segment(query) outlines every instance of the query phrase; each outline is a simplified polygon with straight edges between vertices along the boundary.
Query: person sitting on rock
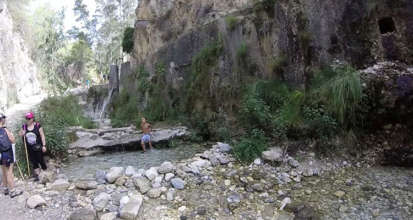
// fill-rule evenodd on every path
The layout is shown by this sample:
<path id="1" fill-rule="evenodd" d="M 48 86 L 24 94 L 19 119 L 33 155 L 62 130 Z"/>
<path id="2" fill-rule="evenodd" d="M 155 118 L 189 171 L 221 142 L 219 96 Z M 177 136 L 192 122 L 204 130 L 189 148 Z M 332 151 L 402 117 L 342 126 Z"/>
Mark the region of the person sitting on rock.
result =
<path id="1" fill-rule="evenodd" d="M 5 123 L 6 116 L 0 113 L 0 155 L 1 153 L 0 165 L 2 166 L 2 170 L 3 186 L 5 187 L 4 192 L 5 196 L 10 194 L 11 199 L 12 198 L 23 193 L 20 191 L 14 190 L 14 184 L 13 165 L 15 161 L 15 156 L 13 150 L 13 144 L 15 143 L 15 139 L 12 133 L 6 128 Z"/>
<path id="2" fill-rule="evenodd" d="M 34 113 L 29 111 L 25 116 L 27 123 L 23 125 L 19 133 L 20 136 L 24 136 L 24 140 L 27 145 L 28 155 L 31 162 L 33 166 L 34 171 L 34 175 L 35 181 L 39 181 L 40 168 L 46 171 L 47 167 L 43 157 L 46 150 L 46 144 L 45 135 L 42 127 L 39 122 L 35 122 Z"/>
<path id="3" fill-rule="evenodd" d="M 150 131 L 151 133 L 151 126 L 146 120 L 143 116 L 141 119 L 141 127 L 143 134 L 141 141 L 141 145 L 144 153 L 145 152 L 146 152 L 145 144 L 148 143 L 149 143 L 150 149 L 152 150 L 151 136 Z"/>

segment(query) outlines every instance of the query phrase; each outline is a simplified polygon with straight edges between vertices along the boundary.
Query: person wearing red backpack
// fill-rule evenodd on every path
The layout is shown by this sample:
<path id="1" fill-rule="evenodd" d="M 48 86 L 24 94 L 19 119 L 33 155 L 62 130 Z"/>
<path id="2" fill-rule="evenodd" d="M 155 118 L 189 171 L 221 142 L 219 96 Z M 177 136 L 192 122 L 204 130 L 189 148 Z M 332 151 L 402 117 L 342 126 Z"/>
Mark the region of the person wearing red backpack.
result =
<path id="1" fill-rule="evenodd" d="M 5 187 L 4 192 L 5 195 L 10 195 L 12 198 L 23 193 L 19 192 L 13 189 L 14 187 L 14 177 L 13 173 L 14 155 L 12 146 L 15 142 L 15 139 L 12 133 L 6 128 L 5 124 L 6 116 L 0 113 L 0 157 L 1 155 L 0 163 L 2 170 L 3 186 Z"/>
<path id="2" fill-rule="evenodd" d="M 19 133 L 20 136 L 24 136 L 24 141 L 26 142 L 29 159 L 32 164 L 34 171 L 34 175 L 35 181 L 39 181 L 40 168 L 46 171 L 47 167 L 43 157 L 46 150 L 46 142 L 44 132 L 41 124 L 35 121 L 34 112 L 29 112 L 25 114 L 26 122 L 22 127 Z"/>

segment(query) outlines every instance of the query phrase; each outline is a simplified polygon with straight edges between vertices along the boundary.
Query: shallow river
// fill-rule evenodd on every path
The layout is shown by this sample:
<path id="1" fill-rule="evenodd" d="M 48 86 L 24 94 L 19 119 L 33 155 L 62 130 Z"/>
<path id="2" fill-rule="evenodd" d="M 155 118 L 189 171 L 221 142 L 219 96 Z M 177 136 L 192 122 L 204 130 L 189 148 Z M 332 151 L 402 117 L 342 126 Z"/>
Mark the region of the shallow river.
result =
<path id="1" fill-rule="evenodd" d="M 128 152 L 130 151 L 122 152 L 107 152 L 109 153 L 88 157 L 84 157 L 75 159 L 66 163 L 63 169 L 63 173 L 72 180 L 81 179 L 93 179 L 97 170 L 108 170 L 112 167 L 122 167 L 133 166 L 136 170 L 141 169 L 147 169 L 154 166 L 159 166 L 165 161 L 170 161 L 172 162 L 193 157 L 197 153 L 201 153 L 207 149 L 195 144 L 188 145 L 187 143 L 176 147 L 172 147 L 149 150 L 145 153 L 138 151 Z"/>

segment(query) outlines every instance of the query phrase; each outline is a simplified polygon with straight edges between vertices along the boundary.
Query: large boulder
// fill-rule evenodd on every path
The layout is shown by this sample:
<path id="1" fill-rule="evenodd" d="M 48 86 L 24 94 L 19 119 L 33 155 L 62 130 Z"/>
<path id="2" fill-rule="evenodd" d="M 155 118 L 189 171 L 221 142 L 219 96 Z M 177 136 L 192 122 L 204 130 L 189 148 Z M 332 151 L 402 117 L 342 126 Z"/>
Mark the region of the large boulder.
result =
<path id="1" fill-rule="evenodd" d="M 152 181 L 153 180 L 158 176 L 158 173 L 157 168 L 153 167 L 152 167 L 145 172 L 145 176 L 150 180 Z"/>
<path id="2" fill-rule="evenodd" d="M 95 181 L 80 181 L 75 184 L 75 185 L 77 189 L 85 190 L 89 190 L 96 189 L 98 185 L 99 184 Z"/>
<path id="3" fill-rule="evenodd" d="M 125 175 L 129 177 L 130 177 L 136 174 L 136 171 L 134 167 L 130 166 L 128 166 L 125 171 Z"/>
<path id="4" fill-rule="evenodd" d="M 107 182 L 112 184 L 113 183 L 120 177 L 123 175 L 124 168 L 122 167 L 113 167 L 107 172 L 105 177 Z"/>
<path id="5" fill-rule="evenodd" d="M 151 185 L 149 180 L 147 178 L 143 177 L 138 177 L 134 179 L 134 184 L 137 189 L 142 193 L 144 194 L 150 190 L 151 189 Z"/>
<path id="6" fill-rule="evenodd" d="M 27 203 L 27 207 L 33 209 L 40 206 L 46 205 L 46 201 L 39 195 L 35 195 L 33 196 L 32 196 L 28 199 L 26 205 Z"/>
<path id="7" fill-rule="evenodd" d="M 174 172 L 176 168 L 171 162 L 167 161 L 166 161 L 164 162 L 163 162 L 161 166 L 158 168 L 158 172 L 161 174 L 172 173 Z"/>
<path id="8" fill-rule="evenodd" d="M 70 184 L 67 179 L 59 179 L 57 180 L 50 185 L 50 190 L 58 191 L 62 191 L 67 190 L 67 189 L 70 185 Z"/>
<path id="9" fill-rule="evenodd" d="M 97 220 L 96 212 L 93 210 L 88 209 L 84 208 L 80 208 L 82 209 L 74 210 L 76 211 L 72 212 L 68 219 L 69 220 Z"/>
<path id="10" fill-rule="evenodd" d="M 104 192 L 102 192 L 93 200 L 93 204 L 96 210 L 98 211 L 102 211 L 106 206 L 111 198 L 112 197 L 108 194 Z"/>
<path id="11" fill-rule="evenodd" d="M 134 220 L 136 219 L 138 215 L 143 202 L 143 196 L 139 195 L 138 195 L 131 198 L 130 199 L 123 207 L 120 211 L 120 217 L 123 219 L 130 220 Z"/>
<path id="12" fill-rule="evenodd" d="M 272 162 L 282 162 L 283 160 L 283 150 L 279 147 L 273 147 L 268 150 L 261 153 L 263 154 L 261 156 L 264 160 Z"/>

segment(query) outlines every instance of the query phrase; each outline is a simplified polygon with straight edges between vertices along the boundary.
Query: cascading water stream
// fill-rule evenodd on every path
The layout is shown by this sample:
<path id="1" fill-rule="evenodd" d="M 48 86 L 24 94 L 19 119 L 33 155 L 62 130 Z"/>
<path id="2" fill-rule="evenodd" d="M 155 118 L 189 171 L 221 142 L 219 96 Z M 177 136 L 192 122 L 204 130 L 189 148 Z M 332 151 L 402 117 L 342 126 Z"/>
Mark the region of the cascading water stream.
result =
<path id="1" fill-rule="evenodd" d="M 111 101 L 115 88 L 110 88 L 108 95 L 105 99 L 103 103 L 101 111 L 99 117 L 100 120 L 102 120 L 104 116 L 107 106 Z"/>

